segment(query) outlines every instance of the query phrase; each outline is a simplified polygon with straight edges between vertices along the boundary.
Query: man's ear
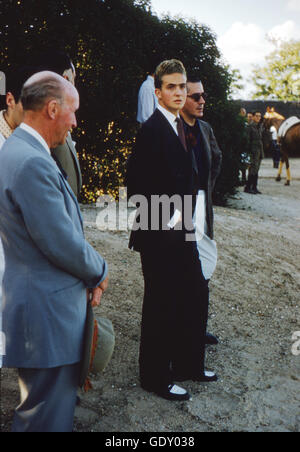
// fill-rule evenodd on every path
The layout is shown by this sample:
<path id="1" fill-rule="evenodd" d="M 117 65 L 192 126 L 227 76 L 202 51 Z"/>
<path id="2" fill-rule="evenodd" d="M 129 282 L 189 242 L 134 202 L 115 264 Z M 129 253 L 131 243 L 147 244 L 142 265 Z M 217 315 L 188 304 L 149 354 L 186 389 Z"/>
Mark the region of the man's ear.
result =
<path id="1" fill-rule="evenodd" d="M 7 107 L 12 108 L 10 109 L 14 109 L 14 108 L 16 104 L 15 99 L 12 93 L 10 92 L 9 91 L 6 95 L 6 103 Z"/>
<path id="2" fill-rule="evenodd" d="M 155 93 L 158 99 L 160 100 L 161 98 L 161 89 L 155 89 Z"/>
<path id="3" fill-rule="evenodd" d="M 58 114 L 59 108 L 57 100 L 53 99 L 54 100 L 49 101 L 47 105 L 47 112 L 49 117 L 53 120 L 55 120 L 56 119 Z"/>

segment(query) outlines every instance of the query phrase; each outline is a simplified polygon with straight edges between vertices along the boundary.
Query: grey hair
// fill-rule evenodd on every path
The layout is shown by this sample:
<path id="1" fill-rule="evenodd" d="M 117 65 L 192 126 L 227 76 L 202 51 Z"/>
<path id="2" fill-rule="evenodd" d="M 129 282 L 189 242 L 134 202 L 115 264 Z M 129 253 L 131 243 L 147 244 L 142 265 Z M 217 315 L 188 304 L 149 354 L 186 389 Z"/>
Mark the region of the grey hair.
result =
<path id="1" fill-rule="evenodd" d="M 63 85 L 60 80 L 51 76 L 49 76 L 42 79 L 30 83 L 26 82 L 22 89 L 21 95 L 20 99 L 22 103 L 24 111 L 39 111 L 45 106 L 48 101 L 53 100 L 57 100 L 61 104 L 63 104 L 65 95 L 65 90 Z"/>

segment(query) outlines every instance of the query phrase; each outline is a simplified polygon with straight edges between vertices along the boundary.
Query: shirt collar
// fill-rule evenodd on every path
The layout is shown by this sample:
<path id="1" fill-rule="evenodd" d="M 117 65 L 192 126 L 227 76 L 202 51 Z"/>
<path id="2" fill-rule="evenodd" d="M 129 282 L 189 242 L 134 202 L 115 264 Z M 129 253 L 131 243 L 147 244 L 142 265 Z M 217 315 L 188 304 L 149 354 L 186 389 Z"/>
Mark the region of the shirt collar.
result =
<path id="1" fill-rule="evenodd" d="M 180 115 L 176 116 L 172 113 L 167 110 L 159 104 L 157 108 L 160 110 L 160 111 L 166 118 L 172 126 L 176 125 L 176 122 L 177 118 L 180 118 Z"/>
<path id="2" fill-rule="evenodd" d="M 49 147 L 43 137 L 34 129 L 28 125 L 24 123 L 21 123 L 20 128 L 24 130 L 30 134 L 38 140 L 42 145 L 45 149 L 50 156 L 51 154 Z"/>
<path id="3" fill-rule="evenodd" d="M 7 139 L 8 139 L 11 134 L 13 133 L 13 128 L 12 130 L 6 121 L 4 115 L 5 110 L 4 110 L 0 112 L 0 132 L 6 140 Z"/>

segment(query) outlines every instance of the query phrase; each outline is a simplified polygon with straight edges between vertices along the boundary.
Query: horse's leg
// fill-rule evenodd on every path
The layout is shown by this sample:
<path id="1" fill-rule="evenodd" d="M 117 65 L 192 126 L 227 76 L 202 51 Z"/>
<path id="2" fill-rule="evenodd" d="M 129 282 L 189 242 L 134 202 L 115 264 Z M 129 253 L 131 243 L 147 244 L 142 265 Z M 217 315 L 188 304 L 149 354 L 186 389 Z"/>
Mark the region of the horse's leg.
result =
<path id="1" fill-rule="evenodd" d="M 290 168 L 289 159 L 287 154 L 285 154 L 285 160 L 287 176 L 286 184 L 284 185 L 289 186 L 290 186 L 291 178 L 291 173 Z"/>
<path id="2" fill-rule="evenodd" d="M 278 174 L 276 180 L 278 182 L 282 181 L 281 180 L 281 176 L 283 168 L 284 162 L 283 156 L 282 158 L 281 156 L 279 167 Z"/>

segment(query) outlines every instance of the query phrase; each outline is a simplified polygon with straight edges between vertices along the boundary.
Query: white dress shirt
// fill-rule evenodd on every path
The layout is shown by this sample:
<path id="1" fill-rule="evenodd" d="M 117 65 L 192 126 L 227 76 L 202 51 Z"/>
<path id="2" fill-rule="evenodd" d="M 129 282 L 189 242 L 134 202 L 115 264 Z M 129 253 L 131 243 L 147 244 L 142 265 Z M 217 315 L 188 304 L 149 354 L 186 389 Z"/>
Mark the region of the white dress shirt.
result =
<path id="1" fill-rule="evenodd" d="M 272 135 L 272 139 L 273 141 L 277 141 L 278 134 L 277 131 L 276 127 L 273 125 L 272 127 L 271 125 L 270 131 Z"/>
<path id="2" fill-rule="evenodd" d="M 145 81 L 141 86 L 138 97 L 138 108 L 137 121 L 142 124 L 148 120 L 157 108 L 158 103 L 158 99 L 155 93 L 155 89 L 154 78 L 149 75 Z"/>
<path id="3" fill-rule="evenodd" d="M 28 125 L 24 123 L 21 123 L 20 128 L 24 130 L 30 134 L 38 140 L 42 145 L 48 153 L 50 155 L 51 155 L 51 151 L 50 151 L 49 147 L 43 137 L 34 129 Z"/>
<path id="4" fill-rule="evenodd" d="M 178 136 L 177 119 L 180 118 L 179 112 L 177 116 L 167 110 L 159 104 L 158 105 L 158 109 L 165 117 L 168 121 L 172 127 L 177 136 Z"/>

